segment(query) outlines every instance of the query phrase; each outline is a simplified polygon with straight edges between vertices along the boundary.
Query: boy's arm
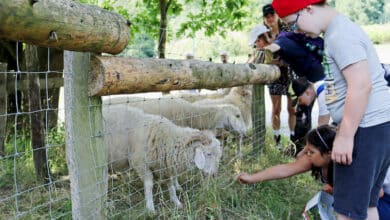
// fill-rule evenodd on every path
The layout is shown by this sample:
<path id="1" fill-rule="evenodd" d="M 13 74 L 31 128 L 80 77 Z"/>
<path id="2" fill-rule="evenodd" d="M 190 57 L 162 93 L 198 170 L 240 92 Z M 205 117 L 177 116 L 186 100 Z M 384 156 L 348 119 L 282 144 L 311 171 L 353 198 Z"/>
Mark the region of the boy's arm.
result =
<path id="1" fill-rule="evenodd" d="M 371 79 L 367 60 L 363 60 L 348 66 L 342 70 L 344 76 L 347 83 L 347 92 L 345 101 L 343 117 L 339 127 L 338 132 L 334 141 L 332 153 L 332 160 L 337 163 L 348 165 L 352 163 L 352 153 L 354 144 L 353 142 L 355 134 L 366 109 L 371 89 Z"/>

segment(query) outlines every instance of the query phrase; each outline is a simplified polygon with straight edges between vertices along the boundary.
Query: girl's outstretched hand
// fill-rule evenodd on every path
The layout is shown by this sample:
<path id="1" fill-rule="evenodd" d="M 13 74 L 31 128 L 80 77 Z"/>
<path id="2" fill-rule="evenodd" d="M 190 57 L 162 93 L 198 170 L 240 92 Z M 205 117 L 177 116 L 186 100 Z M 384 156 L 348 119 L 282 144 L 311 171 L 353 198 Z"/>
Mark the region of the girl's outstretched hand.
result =
<path id="1" fill-rule="evenodd" d="M 236 176 L 236 180 L 242 184 L 251 184 L 252 182 L 252 180 L 251 175 L 250 175 L 247 173 L 241 173 Z"/>

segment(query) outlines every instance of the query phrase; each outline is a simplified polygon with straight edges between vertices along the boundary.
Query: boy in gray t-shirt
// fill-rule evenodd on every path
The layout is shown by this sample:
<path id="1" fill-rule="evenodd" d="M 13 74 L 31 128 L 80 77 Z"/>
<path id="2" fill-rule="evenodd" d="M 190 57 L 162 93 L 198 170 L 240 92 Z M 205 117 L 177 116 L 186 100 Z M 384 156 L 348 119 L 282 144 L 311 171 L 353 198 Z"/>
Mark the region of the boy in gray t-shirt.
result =
<path id="1" fill-rule="evenodd" d="M 384 73 L 375 50 L 367 35 L 358 26 L 326 4 L 326 0 L 273 0 L 272 5 L 279 16 L 287 23 L 291 30 L 298 30 L 314 37 L 324 34 L 325 48 L 324 66 L 326 77 L 326 102 L 333 121 L 339 124 L 338 132 L 333 145 L 332 159 L 335 163 L 334 176 L 334 207 L 338 215 L 338 219 L 378 219 L 377 207 L 379 191 L 390 163 L 390 94 L 384 78 Z"/>

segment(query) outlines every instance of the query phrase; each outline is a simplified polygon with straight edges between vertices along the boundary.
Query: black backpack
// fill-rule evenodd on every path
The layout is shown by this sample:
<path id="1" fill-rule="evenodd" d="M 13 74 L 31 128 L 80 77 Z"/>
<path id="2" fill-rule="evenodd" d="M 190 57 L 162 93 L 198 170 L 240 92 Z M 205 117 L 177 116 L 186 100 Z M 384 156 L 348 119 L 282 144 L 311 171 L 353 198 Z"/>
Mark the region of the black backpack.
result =
<path id="1" fill-rule="evenodd" d="M 382 66 L 384 70 L 385 68 L 385 72 L 384 77 L 386 80 L 388 84 L 387 84 L 390 88 L 390 64 L 383 64 L 382 62 Z"/>

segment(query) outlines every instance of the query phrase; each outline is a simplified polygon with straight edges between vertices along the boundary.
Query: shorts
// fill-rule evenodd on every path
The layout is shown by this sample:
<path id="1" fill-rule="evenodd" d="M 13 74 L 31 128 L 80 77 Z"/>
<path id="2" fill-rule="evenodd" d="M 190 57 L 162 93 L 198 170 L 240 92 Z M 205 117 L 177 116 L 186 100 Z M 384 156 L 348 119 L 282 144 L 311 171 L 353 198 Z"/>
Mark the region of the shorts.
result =
<path id="1" fill-rule="evenodd" d="M 288 93 L 288 85 L 279 84 L 275 83 L 268 85 L 270 95 L 287 95 Z"/>
<path id="2" fill-rule="evenodd" d="M 288 91 L 291 80 L 288 73 L 288 69 L 286 68 L 281 68 L 281 74 L 280 78 L 268 85 L 270 95 L 288 95 Z"/>
<path id="3" fill-rule="evenodd" d="M 379 217 L 381 220 L 384 219 L 390 219 L 390 194 L 384 194 L 384 196 L 379 200 L 378 205 L 378 209 Z"/>
<path id="4" fill-rule="evenodd" d="M 379 192 L 390 164 L 390 122 L 385 123 L 365 128 L 359 127 L 354 138 L 353 160 L 352 164 L 347 166 L 338 164 L 334 165 L 334 208 L 337 213 L 341 214 L 353 219 L 366 219 L 368 207 L 376 207 L 378 203 Z"/>

